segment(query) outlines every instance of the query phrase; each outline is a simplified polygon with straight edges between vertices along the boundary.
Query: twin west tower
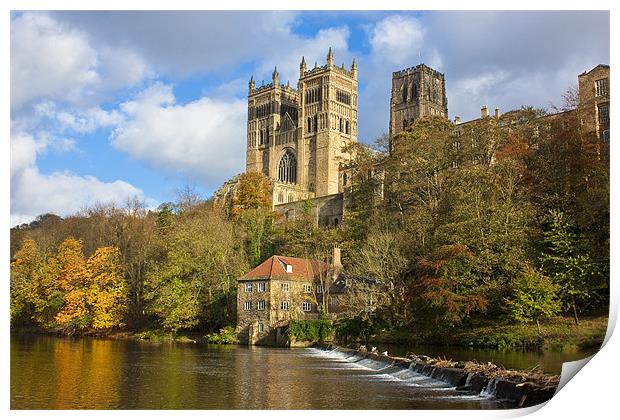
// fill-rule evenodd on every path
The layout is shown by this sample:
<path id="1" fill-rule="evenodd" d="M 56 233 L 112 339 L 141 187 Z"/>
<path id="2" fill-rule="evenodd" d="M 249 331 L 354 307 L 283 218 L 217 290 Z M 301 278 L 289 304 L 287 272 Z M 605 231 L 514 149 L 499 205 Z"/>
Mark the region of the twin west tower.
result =
<path id="1" fill-rule="evenodd" d="M 357 142 L 358 118 L 358 70 L 355 61 L 347 68 L 335 65 L 333 53 L 330 48 L 325 66 L 308 69 L 304 58 L 302 58 L 297 89 L 280 83 L 277 68 L 273 71 L 271 84 L 256 87 L 253 78 L 249 83 L 246 171 L 261 171 L 274 181 L 273 205 L 316 197 L 331 195 L 339 193 L 339 166 L 350 157 L 341 149 L 352 142 Z"/>

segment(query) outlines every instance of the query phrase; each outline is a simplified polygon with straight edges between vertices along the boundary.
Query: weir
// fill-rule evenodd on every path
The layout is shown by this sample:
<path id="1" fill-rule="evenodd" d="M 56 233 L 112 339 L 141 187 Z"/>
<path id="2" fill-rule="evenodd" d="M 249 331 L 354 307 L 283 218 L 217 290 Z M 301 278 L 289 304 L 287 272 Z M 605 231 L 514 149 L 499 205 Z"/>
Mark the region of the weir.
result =
<path id="1" fill-rule="evenodd" d="M 379 376 L 386 375 L 396 380 L 401 380 L 412 386 L 440 390 L 455 390 L 465 398 L 495 399 L 517 407 L 527 407 L 537 405 L 545 402 L 552 398 L 556 391 L 556 387 L 542 387 L 530 382 L 517 382 L 507 379 L 487 377 L 479 373 L 470 373 L 458 368 L 445 368 L 433 366 L 403 358 L 393 357 L 335 346 L 315 346 L 327 357 L 335 357 L 374 371 Z"/>

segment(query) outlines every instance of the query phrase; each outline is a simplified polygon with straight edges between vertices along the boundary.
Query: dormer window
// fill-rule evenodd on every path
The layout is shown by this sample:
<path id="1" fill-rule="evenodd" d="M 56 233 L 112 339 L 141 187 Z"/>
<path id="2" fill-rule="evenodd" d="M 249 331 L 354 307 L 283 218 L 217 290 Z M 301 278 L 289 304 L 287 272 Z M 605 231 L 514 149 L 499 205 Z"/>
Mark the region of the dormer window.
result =
<path id="1" fill-rule="evenodd" d="M 293 268 L 291 264 L 287 264 L 285 265 L 286 273 L 291 273 L 293 272 Z"/>

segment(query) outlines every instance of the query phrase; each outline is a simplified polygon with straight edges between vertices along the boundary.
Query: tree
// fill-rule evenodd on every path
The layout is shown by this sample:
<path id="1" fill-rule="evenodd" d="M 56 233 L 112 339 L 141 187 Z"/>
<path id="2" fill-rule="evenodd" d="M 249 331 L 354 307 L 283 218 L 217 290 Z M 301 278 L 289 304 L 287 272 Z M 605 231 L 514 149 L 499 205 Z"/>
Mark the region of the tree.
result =
<path id="1" fill-rule="evenodd" d="M 544 317 L 549 317 L 559 312 L 561 307 L 558 299 L 556 293 L 559 287 L 548 278 L 538 271 L 528 266 L 526 266 L 522 273 L 517 278 L 514 285 L 512 298 L 508 299 L 507 303 L 512 319 L 518 322 L 530 322 L 535 319 L 537 327 L 538 334 L 541 334 L 539 318 Z"/>
<path id="2" fill-rule="evenodd" d="M 578 238 L 574 231 L 574 226 L 571 220 L 561 211 L 550 211 L 548 221 L 548 227 L 544 234 L 545 251 L 540 255 L 544 270 L 559 288 L 559 293 L 564 307 L 572 309 L 575 323 L 579 325 L 578 308 L 584 305 L 598 285 L 594 280 L 600 278 L 599 267 L 592 260 L 588 254 L 580 250 L 578 244 Z"/>
<path id="3" fill-rule="evenodd" d="M 90 284 L 87 293 L 87 301 L 92 317 L 92 328 L 96 330 L 107 330 L 124 325 L 124 319 L 127 308 L 127 292 L 121 262 L 121 256 L 117 247 L 103 247 L 97 249 L 87 262 L 87 268 L 90 278 Z"/>
<path id="4" fill-rule="evenodd" d="M 10 295 L 10 313 L 11 325 L 16 325 L 30 321 L 35 309 L 34 305 L 33 286 L 41 275 L 44 261 L 34 240 L 25 240 L 22 245 L 21 248 L 17 251 L 11 264 Z"/>
<path id="5" fill-rule="evenodd" d="M 238 182 L 235 193 L 232 199 L 231 208 L 231 212 L 233 216 L 238 217 L 246 211 L 250 209 L 271 209 L 272 202 L 270 197 L 272 184 L 269 179 L 261 172 L 246 172 L 239 176 Z"/>
<path id="6" fill-rule="evenodd" d="M 429 317 L 433 326 L 444 326 L 453 327 L 460 324 L 476 312 L 482 313 L 487 309 L 488 301 L 485 296 L 485 287 L 479 283 L 477 277 L 472 271 L 472 264 L 473 254 L 460 243 L 448 246 L 442 247 L 434 260 L 420 258 L 418 265 L 418 275 L 412 290 L 413 294 L 412 299 L 418 301 L 417 310 L 422 317 Z"/>

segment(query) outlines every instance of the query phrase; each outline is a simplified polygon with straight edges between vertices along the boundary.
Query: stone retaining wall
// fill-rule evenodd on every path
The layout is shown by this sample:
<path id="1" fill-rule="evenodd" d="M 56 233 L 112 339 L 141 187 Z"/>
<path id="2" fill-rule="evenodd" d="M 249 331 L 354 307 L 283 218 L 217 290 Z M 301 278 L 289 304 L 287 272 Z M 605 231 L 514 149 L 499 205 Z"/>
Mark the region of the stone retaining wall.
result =
<path id="1" fill-rule="evenodd" d="M 527 407 L 537 405 L 545 402 L 552 398 L 556 391 L 556 387 L 541 387 L 529 382 L 519 383 L 504 379 L 490 378 L 480 374 L 472 374 L 458 368 L 441 368 L 421 363 L 417 363 L 405 358 L 386 356 L 369 352 L 355 350 L 334 346 L 316 346 L 324 350 L 331 350 L 336 349 L 343 353 L 380 361 L 414 371 L 422 375 L 442 381 L 454 386 L 458 389 L 491 396 L 497 399 L 504 400 L 514 403 L 516 407 Z"/>

